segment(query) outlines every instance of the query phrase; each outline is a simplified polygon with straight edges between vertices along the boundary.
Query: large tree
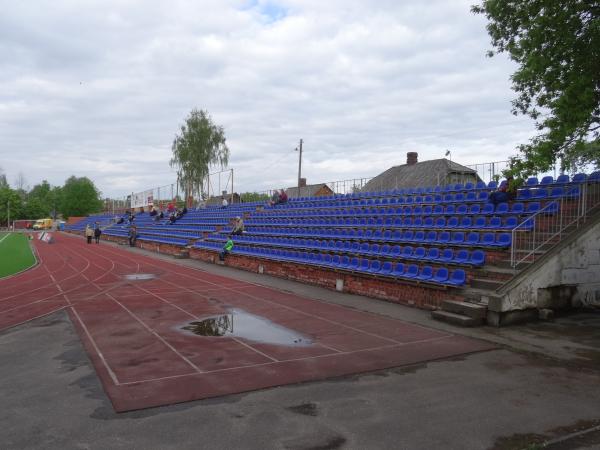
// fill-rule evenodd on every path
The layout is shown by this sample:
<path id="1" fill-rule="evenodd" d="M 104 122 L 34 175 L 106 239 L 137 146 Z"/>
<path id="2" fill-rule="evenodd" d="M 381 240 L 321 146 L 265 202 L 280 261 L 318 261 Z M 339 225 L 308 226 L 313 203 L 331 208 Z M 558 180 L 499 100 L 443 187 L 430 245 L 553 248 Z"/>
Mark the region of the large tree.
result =
<path id="1" fill-rule="evenodd" d="M 585 0 L 485 0 L 480 4 L 472 7 L 473 12 L 485 15 L 489 21 L 487 28 L 496 52 L 505 52 L 519 66 L 511 78 L 517 96 L 513 103 L 513 113 L 528 115 L 534 119 L 539 133 L 528 142 L 519 146 L 521 157 L 512 161 L 512 174 L 522 177 L 550 170 L 557 161 L 563 170 L 575 170 L 590 163 L 600 167 L 600 2 Z M 494 50 L 487 53 L 493 57 Z"/>
<path id="2" fill-rule="evenodd" d="M 102 211 L 103 203 L 100 197 L 100 193 L 91 180 L 86 177 L 80 177 L 70 176 L 66 181 L 60 192 L 60 209 L 65 217 L 76 216 L 85 216 L 89 214 Z"/>
<path id="3" fill-rule="evenodd" d="M 21 198 L 17 192 L 9 187 L 0 187 L 0 225 L 5 226 L 8 222 L 9 219 L 12 224 L 12 221 L 23 217 L 24 210 Z"/>
<path id="4" fill-rule="evenodd" d="M 229 154 L 223 127 L 214 124 L 210 115 L 206 111 L 194 109 L 186 119 L 185 123 L 180 128 L 180 133 L 176 135 L 172 145 L 173 156 L 170 162 L 171 166 L 177 169 L 179 184 L 188 197 L 192 192 L 201 192 L 203 181 L 209 173 L 210 165 L 217 165 L 222 168 L 227 165 Z"/>

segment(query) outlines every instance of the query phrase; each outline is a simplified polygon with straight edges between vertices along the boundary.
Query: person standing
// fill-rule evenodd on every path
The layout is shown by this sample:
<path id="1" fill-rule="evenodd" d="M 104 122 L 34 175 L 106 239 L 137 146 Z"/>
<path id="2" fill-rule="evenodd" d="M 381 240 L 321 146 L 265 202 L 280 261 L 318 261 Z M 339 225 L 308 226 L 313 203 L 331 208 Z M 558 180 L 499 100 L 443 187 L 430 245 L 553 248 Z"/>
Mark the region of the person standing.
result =
<path id="1" fill-rule="evenodd" d="M 94 235 L 94 231 L 90 226 L 88 223 L 86 226 L 85 233 L 85 235 L 87 239 L 87 244 L 91 244 L 92 242 L 92 238 Z"/>
<path id="2" fill-rule="evenodd" d="M 128 233 L 128 239 L 130 247 L 134 247 L 136 246 L 137 234 L 137 230 L 135 226 L 131 226 Z"/>
<path id="3" fill-rule="evenodd" d="M 96 222 L 94 232 L 95 243 L 98 244 L 99 244 L 100 237 L 102 233 L 98 222 Z"/>

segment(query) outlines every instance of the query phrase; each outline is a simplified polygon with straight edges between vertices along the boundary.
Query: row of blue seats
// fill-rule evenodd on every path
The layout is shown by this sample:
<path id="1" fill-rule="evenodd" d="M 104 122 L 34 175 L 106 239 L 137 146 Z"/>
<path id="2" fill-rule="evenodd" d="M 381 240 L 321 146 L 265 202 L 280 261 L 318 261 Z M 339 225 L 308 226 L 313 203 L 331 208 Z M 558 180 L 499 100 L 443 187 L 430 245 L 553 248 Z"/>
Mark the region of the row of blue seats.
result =
<path id="1" fill-rule="evenodd" d="M 401 262 L 393 263 L 389 261 L 370 260 L 370 259 L 318 253 L 289 251 L 256 247 L 239 246 L 234 248 L 232 253 L 237 254 L 291 262 L 365 274 L 446 286 L 461 287 L 466 283 L 466 272 L 462 269 L 456 269 L 450 274 L 448 268 L 441 267 L 434 271 L 434 267 L 428 266 L 420 267 L 416 264 L 405 265 Z M 197 242 L 195 247 L 219 252 L 220 248 L 208 242 Z"/>
<path id="2" fill-rule="evenodd" d="M 475 266 L 482 266 L 485 262 L 485 252 L 481 250 L 469 251 L 465 249 L 459 249 L 455 252 L 452 248 L 429 247 L 429 248 L 383 244 L 384 245 L 343 241 L 312 240 L 276 238 L 266 239 L 247 239 L 242 236 L 235 236 L 233 241 L 237 244 L 252 244 L 295 249 L 325 251 L 365 256 L 373 256 L 400 259 L 416 260 Z M 227 239 L 218 236 L 217 241 L 222 243 Z"/>
<path id="3" fill-rule="evenodd" d="M 263 221 L 259 220 L 248 221 L 246 225 L 254 227 L 267 226 L 290 227 L 294 228 L 301 227 L 330 227 L 365 228 L 369 227 L 404 228 L 447 229 L 461 228 L 466 229 L 512 229 L 521 223 L 527 224 L 529 228 L 533 226 L 534 219 L 521 220 L 516 216 L 508 216 L 504 218 L 497 216 L 461 216 L 453 216 L 448 218 L 444 217 L 431 217 L 421 218 L 399 217 L 359 219 L 353 218 L 341 219 L 287 219 Z"/>
<path id="4" fill-rule="evenodd" d="M 362 198 L 386 196 L 410 195 L 442 193 L 477 190 L 492 190 L 497 189 L 499 185 L 506 183 L 506 179 L 500 182 L 492 181 L 486 183 L 481 181 L 476 183 L 465 183 L 464 185 L 460 183 L 443 186 L 416 188 L 397 189 L 381 191 L 363 192 L 348 194 L 343 194 L 332 196 L 326 196 L 317 198 L 311 197 L 301 197 L 290 201 L 295 202 L 320 200 L 325 201 L 347 198 Z M 540 182 L 537 177 L 531 177 L 526 181 L 525 186 L 531 187 L 539 185 L 556 185 L 579 184 L 587 181 L 594 182 L 600 181 L 600 170 L 588 175 L 581 173 L 575 174 L 571 180 L 568 174 L 559 175 L 555 181 L 552 176 L 544 176 Z"/>
<path id="5" fill-rule="evenodd" d="M 504 202 L 500 203 L 496 206 L 492 203 L 478 204 L 468 204 L 462 203 L 458 205 L 436 205 L 393 207 L 376 207 L 333 209 L 325 212 L 312 210 L 306 211 L 288 211 L 278 214 L 268 214 L 260 213 L 248 219 L 247 223 L 253 220 L 277 218 L 312 217 L 367 216 L 419 216 L 442 215 L 474 215 L 511 214 L 515 215 L 528 214 L 534 214 L 542 208 L 541 202 L 535 201 L 526 203 L 522 202 L 515 202 L 511 204 Z M 550 214 L 558 211 L 559 204 L 554 201 L 545 204 L 546 212 Z"/>
<path id="6" fill-rule="evenodd" d="M 531 177 L 526 180 L 525 185 L 528 186 L 547 185 L 558 184 L 579 183 L 583 183 L 587 181 L 591 182 L 595 182 L 600 181 L 600 171 L 596 171 L 588 176 L 586 174 L 582 173 L 575 174 L 571 180 L 567 174 L 560 175 L 554 180 L 552 176 L 545 176 L 539 181 L 537 177 Z"/>
<path id="7" fill-rule="evenodd" d="M 278 236 L 320 239 L 335 239 L 369 241 L 380 241 L 386 243 L 417 243 L 480 247 L 503 248 L 509 247 L 512 241 L 511 233 L 479 232 L 474 231 L 467 234 L 461 230 L 451 233 L 447 231 L 425 231 L 419 230 L 415 232 L 411 230 L 402 231 L 380 230 L 343 230 L 329 229 L 315 230 L 304 228 L 284 230 L 277 228 L 266 228 L 261 231 L 247 231 L 255 235 Z"/>
<path id="8" fill-rule="evenodd" d="M 523 201 L 534 200 L 555 199 L 563 197 L 572 198 L 579 196 L 580 192 L 579 186 L 575 186 L 571 188 L 561 186 L 557 186 L 550 189 L 544 188 L 519 189 L 517 192 L 517 199 Z"/>

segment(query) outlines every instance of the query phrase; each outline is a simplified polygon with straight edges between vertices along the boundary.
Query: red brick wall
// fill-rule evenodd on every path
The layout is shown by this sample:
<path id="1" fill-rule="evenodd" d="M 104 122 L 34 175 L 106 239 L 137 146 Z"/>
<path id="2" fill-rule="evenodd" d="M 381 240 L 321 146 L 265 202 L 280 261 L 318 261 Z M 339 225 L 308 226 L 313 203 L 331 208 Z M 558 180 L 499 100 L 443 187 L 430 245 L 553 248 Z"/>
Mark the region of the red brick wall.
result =
<path id="1" fill-rule="evenodd" d="M 459 290 L 448 288 L 431 286 L 407 282 L 397 282 L 380 278 L 350 274 L 290 263 L 273 261 L 229 254 L 226 258 L 226 265 L 253 272 L 259 272 L 259 266 L 262 265 L 264 274 L 275 276 L 319 286 L 334 290 L 336 286 L 336 279 L 341 279 L 345 282 L 343 292 L 358 294 L 425 309 L 433 309 L 439 307 L 443 299 L 454 299 L 459 300 L 463 298 Z M 200 249 L 191 248 L 190 253 L 191 258 L 209 262 L 213 262 L 218 259 L 217 253 Z"/>

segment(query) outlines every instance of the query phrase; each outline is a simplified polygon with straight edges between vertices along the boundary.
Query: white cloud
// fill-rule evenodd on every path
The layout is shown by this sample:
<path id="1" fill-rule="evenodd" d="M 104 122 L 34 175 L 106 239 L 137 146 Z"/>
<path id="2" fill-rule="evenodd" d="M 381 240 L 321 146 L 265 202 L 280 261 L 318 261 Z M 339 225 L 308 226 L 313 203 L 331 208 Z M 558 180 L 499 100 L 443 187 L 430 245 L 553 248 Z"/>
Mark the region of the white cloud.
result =
<path id="1" fill-rule="evenodd" d="M 298 154 L 292 151 L 301 137 L 306 141 L 303 174 L 312 182 L 368 176 L 404 162 L 406 151 L 418 151 L 421 159 L 442 157 L 446 148 L 452 149 L 453 159 L 465 164 L 505 158 L 534 131 L 529 121 L 510 116 L 511 91 L 509 77 L 514 67 L 502 57 L 489 60 L 484 55 L 490 44 L 483 19 L 469 13 L 470 1 L 399 2 L 390 0 L 371 2 L 365 0 L 195 1 L 59 1 L 3 2 L 0 28 L 0 165 L 11 180 L 22 171 L 31 185 L 45 179 L 59 185 L 72 174 L 89 176 L 106 195 L 116 196 L 175 181 L 169 165 L 171 139 L 192 107 L 204 108 L 226 129 L 237 186 L 240 190 L 261 190 L 296 183 Z"/>

